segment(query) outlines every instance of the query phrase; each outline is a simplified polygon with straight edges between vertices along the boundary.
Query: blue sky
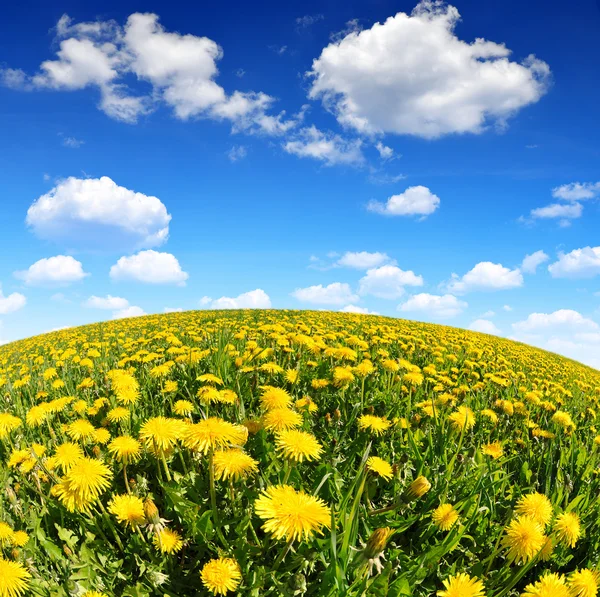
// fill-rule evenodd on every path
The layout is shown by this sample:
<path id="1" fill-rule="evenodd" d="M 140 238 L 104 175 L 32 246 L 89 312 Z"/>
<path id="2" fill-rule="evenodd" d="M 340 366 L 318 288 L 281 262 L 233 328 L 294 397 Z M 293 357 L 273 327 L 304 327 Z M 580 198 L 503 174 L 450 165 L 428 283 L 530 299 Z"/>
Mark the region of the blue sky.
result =
<path id="1" fill-rule="evenodd" d="M 600 195 L 597 48 L 600 6 L 588 1 L 572 11 L 559 2 L 505 2 L 484 10 L 479 2 L 457 1 L 452 4 L 378 1 L 374 2 L 304 2 L 178 6 L 172 3 L 94 2 L 28 2 L 0 8 L 0 200 L 3 208 L 0 241 L 0 340 L 8 341 L 57 328 L 122 316 L 176 309 L 245 306 L 361 310 L 482 330 L 524 340 L 600 367 L 598 199 Z"/>

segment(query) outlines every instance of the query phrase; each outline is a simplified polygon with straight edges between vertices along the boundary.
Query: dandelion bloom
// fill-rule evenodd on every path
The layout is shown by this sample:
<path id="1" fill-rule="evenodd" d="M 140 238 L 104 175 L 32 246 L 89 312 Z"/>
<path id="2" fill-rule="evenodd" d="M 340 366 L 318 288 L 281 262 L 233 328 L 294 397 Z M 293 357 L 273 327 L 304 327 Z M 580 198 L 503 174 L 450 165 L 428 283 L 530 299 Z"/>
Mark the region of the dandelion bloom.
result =
<path id="1" fill-rule="evenodd" d="M 546 539 L 543 530 L 543 526 L 536 520 L 528 516 L 523 516 L 512 521 L 505 530 L 505 536 L 502 541 L 502 545 L 508 548 L 508 555 L 510 560 L 518 563 L 527 562 L 533 559 L 540 551 L 544 546 Z"/>
<path id="2" fill-rule="evenodd" d="M 69 442 L 65 442 L 57 447 L 54 454 L 54 461 L 58 467 L 62 469 L 63 473 L 65 473 L 79 460 L 84 456 L 82 448 L 77 444 Z"/>
<path id="3" fill-rule="evenodd" d="M 473 411 L 468 407 L 464 406 L 460 406 L 456 411 L 449 415 L 448 419 L 452 422 L 453 427 L 459 431 L 468 430 L 474 427 L 475 423 L 475 417 Z"/>
<path id="4" fill-rule="evenodd" d="M 448 503 L 439 505 L 433 512 L 432 517 L 433 522 L 440 530 L 446 531 L 450 530 L 458 520 L 459 516 L 453 505 Z"/>
<path id="5" fill-rule="evenodd" d="M 13 539 L 14 533 L 13 529 L 5 522 L 0 522 L 0 546 L 6 545 L 10 545 Z"/>
<path id="6" fill-rule="evenodd" d="M 86 441 L 94 439 L 94 435 L 96 431 L 95 427 L 86 419 L 78 419 L 67 426 L 66 434 L 72 439 L 76 441 Z"/>
<path id="7" fill-rule="evenodd" d="M 482 581 L 465 573 L 458 573 L 458 574 L 451 576 L 443 581 L 444 589 L 437 592 L 438 597 L 484 597 L 484 585 Z"/>
<path id="8" fill-rule="evenodd" d="M 0 556 L 0 597 L 18 597 L 27 590 L 28 586 L 27 582 L 30 577 L 29 572 L 19 563 L 7 560 Z"/>
<path id="9" fill-rule="evenodd" d="M 521 497 L 516 504 L 515 511 L 519 516 L 527 516 L 535 520 L 540 524 L 545 526 L 551 521 L 553 514 L 553 508 L 551 502 L 545 495 L 535 492 Z"/>
<path id="10" fill-rule="evenodd" d="M 115 495 L 112 499 L 108 506 L 108 511 L 116 517 L 118 521 L 135 529 L 140 525 L 145 523 L 145 518 L 144 503 L 139 497 L 131 495 Z"/>
<path id="11" fill-rule="evenodd" d="M 367 459 L 366 465 L 369 470 L 375 473 L 380 476 L 386 480 L 392 479 L 393 473 L 393 468 L 388 462 L 381 458 L 376 456 L 372 456 Z"/>
<path id="12" fill-rule="evenodd" d="M 107 429 L 101 428 L 102 429 L 97 429 L 94 433 L 94 439 L 96 443 L 101 444 L 107 444 L 110 439 L 110 433 Z"/>
<path id="13" fill-rule="evenodd" d="M 563 543 L 572 549 L 581 535 L 581 527 L 579 518 L 577 514 L 570 512 L 565 512 L 558 516 L 554 524 L 554 531 L 559 541 L 563 542 Z"/>
<path id="14" fill-rule="evenodd" d="M 173 447 L 179 439 L 181 439 L 185 428 L 181 420 L 159 416 L 150 419 L 144 423 L 140 430 L 139 437 L 145 444 L 147 448 L 154 448 L 160 451 L 166 451 Z"/>
<path id="15" fill-rule="evenodd" d="M 27 544 L 29 540 L 29 536 L 26 532 L 22 531 L 14 531 L 12 539 L 12 544 L 17 547 L 22 547 Z"/>
<path id="16" fill-rule="evenodd" d="M 173 410 L 176 415 L 182 416 L 186 416 L 192 413 L 194 409 L 193 403 L 187 400 L 179 400 L 174 403 Z"/>
<path id="17" fill-rule="evenodd" d="M 128 419 L 130 415 L 130 410 L 124 407 L 119 406 L 112 409 L 108 411 L 107 415 L 107 419 L 111 422 L 120 422 L 124 421 Z"/>
<path id="18" fill-rule="evenodd" d="M 214 452 L 214 457 L 215 477 L 220 480 L 232 478 L 236 480 L 258 471 L 258 462 L 239 448 L 233 448 L 225 450 L 218 450 Z"/>
<path id="19" fill-rule="evenodd" d="M 288 392 L 284 389 L 271 386 L 264 386 L 260 399 L 261 406 L 265 409 L 268 410 L 279 408 L 286 408 L 290 405 L 292 398 Z"/>
<path id="20" fill-rule="evenodd" d="M 176 531 L 165 528 L 153 535 L 153 542 L 156 548 L 163 553 L 171 554 L 179 552 L 183 546 L 183 541 L 180 535 Z"/>
<path id="21" fill-rule="evenodd" d="M 116 459 L 125 464 L 139 460 L 141 455 L 141 443 L 134 438 L 126 435 L 124 436 L 120 436 L 113 439 L 108 446 L 108 450 Z"/>
<path id="22" fill-rule="evenodd" d="M 188 425 L 185 429 L 183 440 L 184 445 L 189 449 L 206 454 L 212 449 L 218 449 L 234 445 L 242 445 L 246 442 L 247 436 L 247 428 L 241 425 L 236 425 L 217 417 L 209 417 L 196 424 Z"/>
<path id="23" fill-rule="evenodd" d="M 383 565 L 380 559 L 383 559 L 383 553 L 391 536 L 396 532 L 392 529 L 387 527 L 375 529 L 368 539 L 363 550 L 359 553 L 360 559 L 367 562 L 369 570 L 369 576 L 372 572 L 372 568 L 375 567 L 378 573 L 382 571 Z"/>
<path id="24" fill-rule="evenodd" d="M 571 592 L 566 582 L 565 577 L 559 574 L 547 572 L 538 582 L 527 585 L 521 597 L 572 597 Z"/>
<path id="25" fill-rule="evenodd" d="M 431 488 L 431 484 L 425 476 L 421 475 L 411 482 L 404 494 L 404 498 L 409 501 L 419 498 L 426 494 Z"/>
<path id="26" fill-rule="evenodd" d="M 322 452 L 322 446 L 312 434 L 303 431 L 295 430 L 288 430 L 280 432 L 276 439 L 277 449 L 283 453 L 285 457 L 296 461 L 301 462 L 305 459 L 309 461 L 319 459 Z"/>
<path id="27" fill-rule="evenodd" d="M 227 592 L 236 590 L 240 583 L 242 578 L 241 571 L 238 563 L 233 558 L 218 558 L 210 561 L 204 565 L 200 573 L 202 582 L 209 592 L 215 595 L 225 595 Z"/>
<path id="28" fill-rule="evenodd" d="M 263 424 L 266 429 L 270 431 L 280 432 L 299 427 L 302 423 L 302 418 L 300 414 L 288 408 L 272 409 L 266 413 L 263 418 Z"/>
<path id="29" fill-rule="evenodd" d="M 494 459 L 500 458 L 504 453 L 502 445 L 500 442 L 493 442 L 482 446 L 482 453 L 489 456 Z"/>
<path id="30" fill-rule="evenodd" d="M 391 426 L 391 422 L 384 417 L 380 417 L 366 414 L 361 416 L 358 420 L 358 425 L 360 430 L 370 431 L 377 435 L 381 434 L 385 431 Z"/>
<path id="31" fill-rule="evenodd" d="M 568 582 L 574 597 L 596 597 L 598 593 L 598 586 L 600 579 L 599 572 L 588 569 L 582 569 L 574 572 L 569 576 Z"/>
<path id="32" fill-rule="evenodd" d="M 69 511 L 85 511 L 101 494 L 110 484 L 111 472 L 108 468 L 98 460 L 86 457 L 78 460 L 66 474 L 64 478 L 54 487 L 54 492 Z"/>
<path id="33" fill-rule="evenodd" d="M 295 489 L 288 485 L 278 485 L 267 488 L 255 502 L 255 511 L 260 518 L 266 521 L 262 528 L 276 539 L 285 539 L 289 541 L 305 539 L 310 539 L 314 532 L 321 534 L 321 527 L 329 528 L 331 516 L 328 506 L 320 499 Z"/>

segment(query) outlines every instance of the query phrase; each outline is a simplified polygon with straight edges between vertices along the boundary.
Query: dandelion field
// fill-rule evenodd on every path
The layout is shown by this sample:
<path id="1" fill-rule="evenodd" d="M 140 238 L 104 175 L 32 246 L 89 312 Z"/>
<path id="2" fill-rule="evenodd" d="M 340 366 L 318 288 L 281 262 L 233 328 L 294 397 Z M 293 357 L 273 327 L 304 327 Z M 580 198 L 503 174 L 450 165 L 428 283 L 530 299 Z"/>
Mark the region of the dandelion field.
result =
<path id="1" fill-rule="evenodd" d="M 60 331 L 0 347 L 0 597 L 43 596 L 131 597 L 217 595 L 481 597 L 595 597 L 600 549 L 600 430 L 596 429 L 600 395 L 600 372 L 558 356 L 511 341 L 447 327 L 372 316 L 306 311 L 202 311 L 133 318 Z"/>

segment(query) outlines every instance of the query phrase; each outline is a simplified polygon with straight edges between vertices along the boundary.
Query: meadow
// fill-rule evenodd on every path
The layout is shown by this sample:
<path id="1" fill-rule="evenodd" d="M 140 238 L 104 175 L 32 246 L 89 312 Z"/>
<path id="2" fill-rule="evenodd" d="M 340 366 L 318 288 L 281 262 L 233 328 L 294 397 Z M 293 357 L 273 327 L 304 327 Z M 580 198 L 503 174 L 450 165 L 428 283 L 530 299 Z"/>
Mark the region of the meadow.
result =
<path id="1" fill-rule="evenodd" d="M 141 317 L 62 330 L 0 347 L 0 597 L 126 597 L 219 595 L 282 596 L 596 597 L 599 578 L 596 570 L 600 557 L 600 442 L 599 422 L 600 372 L 558 356 L 511 341 L 459 329 L 374 316 L 310 311 L 200 311 Z"/>

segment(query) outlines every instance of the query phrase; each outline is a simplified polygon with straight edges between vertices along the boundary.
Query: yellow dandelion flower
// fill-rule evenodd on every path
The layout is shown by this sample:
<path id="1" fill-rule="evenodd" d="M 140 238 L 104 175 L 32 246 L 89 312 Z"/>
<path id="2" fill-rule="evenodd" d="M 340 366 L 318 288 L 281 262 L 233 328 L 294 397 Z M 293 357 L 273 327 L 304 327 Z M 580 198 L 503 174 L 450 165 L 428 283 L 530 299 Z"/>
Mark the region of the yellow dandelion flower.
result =
<path id="1" fill-rule="evenodd" d="M 0 522 L 0 546 L 7 546 L 11 544 L 13 539 L 14 533 L 13 529 L 5 522 Z"/>
<path id="2" fill-rule="evenodd" d="M 176 531 L 165 528 L 153 535 L 153 542 L 156 548 L 163 553 L 170 554 L 179 552 L 183 547 L 183 541 L 181 536 Z"/>
<path id="3" fill-rule="evenodd" d="M 489 456 L 494 459 L 500 458 L 504 454 L 503 448 L 501 442 L 496 442 L 490 443 L 482 446 L 482 453 Z"/>
<path id="4" fill-rule="evenodd" d="M 113 439 L 108 446 L 108 450 L 116 459 L 125 464 L 138 461 L 141 456 L 141 443 L 134 438 L 126 435 L 124 436 L 120 436 Z"/>
<path id="5" fill-rule="evenodd" d="M 320 499 L 295 489 L 288 485 L 278 485 L 267 488 L 255 502 L 255 512 L 265 522 L 262 528 L 276 539 L 284 539 L 292 541 L 311 538 L 314 532 L 322 534 L 322 527 L 329 528 L 331 518 L 329 507 Z"/>
<path id="6" fill-rule="evenodd" d="M 551 521 L 553 514 L 553 508 L 551 502 L 545 495 L 535 492 L 521 497 L 518 501 L 515 507 L 516 515 L 529 517 L 535 520 L 544 527 Z"/>
<path id="7" fill-rule="evenodd" d="M 292 398 L 288 392 L 284 389 L 271 386 L 264 386 L 263 391 L 260 397 L 260 402 L 262 407 L 267 410 L 282 408 L 286 408 L 290 405 Z"/>
<path id="8" fill-rule="evenodd" d="M 218 480 L 231 478 L 236 480 L 258 471 L 258 462 L 242 450 L 237 448 L 223 450 L 218 450 L 214 452 L 213 460 L 215 471 L 215 476 Z"/>
<path id="9" fill-rule="evenodd" d="M 444 503 L 437 507 L 432 514 L 432 521 L 438 528 L 444 531 L 450 530 L 458 520 L 459 516 L 453 505 L 448 503 Z"/>
<path id="10" fill-rule="evenodd" d="M 597 597 L 598 593 L 598 587 L 600 580 L 600 576 L 598 572 L 590 569 L 582 569 L 574 572 L 569 576 L 568 582 L 574 597 Z"/>
<path id="11" fill-rule="evenodd" d="M 538 582 L 527 585 L 521 597 L 571 597 L 571 593 L 564 576 L 554 573 L 547 572 Z"/>
<path id="12" fill-rule="evenodd" d="M 185 416 L 189 415 L 194 411 L 194 407 L 193 403 L 187 400 L 177 400 L 173 406 L 173 410 L 175 414 L 181 416 Z"/>
<path id="13" fill-rule="evenodd" d="M 22 531 L 14 531 L 12 539 L 12 544 L 17 547 L 22 547 L 27 544 L 29 540 L 29 536 L 26 532 Z"/>
<path id="14" fill-rule="evenodd" d="M 469 430 L 474 427 L 475 423 L 475 417 L 473 411 L 469 407 L 463 406 L 459 406 L 455 412 L 449 415 L 449 419 L 455 429 L 459 431 L 465 431 Z"/>
<path id="15" fill-rule="evenodd" d="M 381 434 L 385 431 L 391 426 L 391 422 L 385 417 L 380 417 L 366 414 L 359 417 L 358 422 L 359 429 L 363 430 L 367 430 L 372 432 L 377 435 Z"/>
<path id="16" fill-rule="evenodd" d="M 505 535 L 502 541 L 502 545 L 508 549 L 508 556 L 510 560 L 518 563 L 527 562 L 533 559 L 540 551 L 544 546 L 546 539 L 543 530 L 543 526 L 535 519 L 527 516 L 523 516 L 512 521 L 505 530 Z"/>
<path id="17" fill-rule="evenodd" d="M 97 500 L 103 491 L 110 485 L 111 471 L 98 460 L 85 457 L 76 461 L 60 482 L 54 488 L 54 493 L 69 511 L 86 511 L 92 503 Z"/>
<path id="18" fill-rule="evenodd" d="M 0 556 L 0 597 L 18 597 L 24 593 L 28 587 L 28 580 L 31 575 L 20 563 L 6 560 Z"/>
<path id="19" fill-rule="evenodd" d="M 70 438 L 76 441 L 86 441 L 94 439 L 95 428 L 87 419 L 79 419 L 67 425 L 66 433 Z"/>
<path id="20" fill-rule="evenodd" d="M 472 577 L 465 573 L 458 573 L 458 574 L 451 576 L 443 581 L 444 589 L 437 592 L 438 597 L 484 597 L 484 583 L 475 577 Z"/>
<path id="21" fill-rule="evenodd" d="M 375 473 L 379 476 L 386 480 L 392 479 L 393 475 L 393 468 L 388 462 L 381 458 L 376 456 L 373 456 L 368 458 L 366 463 L 367 469 Z"/>
<path id="22" fill-rule="evenodd" d="M 189 449 L 206 454 L 212 449 L 219 449 L 233 445 L 243 445 L 247 439 L 247 428 L 242 425 L 236 425 L 217 417 L 210 417 L 195 424 L 187 425 L 185 429 L 183 440 L 184 445 Z"/>
<path id="23" fill-rule="evenodd" d="M 237 562 L 231 558 L 218 558 L 210 561 L 204 565 L 200 573 L 202 582 L 209 592 L 215 595 L 224 595 L 230 591 L 235 591 L 239 585 L 242 579 L 241 571 Z"/>
<path id="24" fill-rule="evenodd" d="M 298 462 L 302 462 L 305 459 L 309 461 L 314 460 L 318 460 L 323 450 L 322 446 L 312 434 L 303 431 L 295 430 L 287 430 L 279 433 L 276 439 L 277 449 L 282 452 L 285 457 Z"/>
<path id="25" fill-rule="evenodd" d="M 404 493 L 404 500 L 411 501 L 420 498 L 428 492 L 431 488 L 431 484 L 425 476 L 421 475 L 411 482 L 411 483 Z"/>
<path id="26" fill-rule="evenodd" d="M 109 442 L 111 437 L 110 433 L 107 429 L 101 428 L 102 429 L 97 429 L 94 433 L 94 440 L 99 444 L 105 444 Z"/>
<path id="27" fill-rule="evenodd" d="M 69 442 L 66 442 L 56 447 L 54 455 L 54 461 L 59 468 L 61 468 L 63 473 L 65 473 L 79 460 L 84 456 L 82 448 L 77 444 Z"/>
<path id="28" fill-rule="evenodd" d="M 116 517 L 119 522 L 123 523 L 126 527 L 129 526 L 134 530 L 140 525 L 145 523 L 144 502 L 139 497 L 127 494 L 125 495 L 117 495 L 113 497 L 108 506 L 108 511 Z"/>
<path id="29" fill-rule="evenodd" d="M 489 409 L 485 409 L 481 411 L 481 415 L 489 419 L 492 423 L 496 424 L 499 421 L 498 416 L 493 410 Z"/>
<path id="30" fill-rule="evenodd" d="M 108 411 L 107 415 L 107 419 L 111 422 L 122 422 L 126 420 L 130 417 L 130 412 L 128 408 L 122 407 L 116 407 Z"/>
<path id="31" fill-rule="evenodd" d="M 181 420 L 159 416 L 150 419 L 143 424 L 139 433 L 139 437 L 148 449 L 155 449 L 161 451 L 166 451 L 173 447 L 182 437 L 186 428 Z"/>
<path id="32" fill-rule="evenodd" d="M 581 534 L 581 525 L 578 515 L 572 512 L 565 512 L 558 516 L 554 524 L 554 531 L 559 541 L 571 548 L 575 546 Z"/>
<path id="33" fill-rule="evenodd" d="M 279 432 L 299 427 L 302 423 L 302 418 L 300 414 L 288 408 L 280 408 L 268 411 L 263 418 L 263 424 L 265 428 L 270 431 Z"/>

